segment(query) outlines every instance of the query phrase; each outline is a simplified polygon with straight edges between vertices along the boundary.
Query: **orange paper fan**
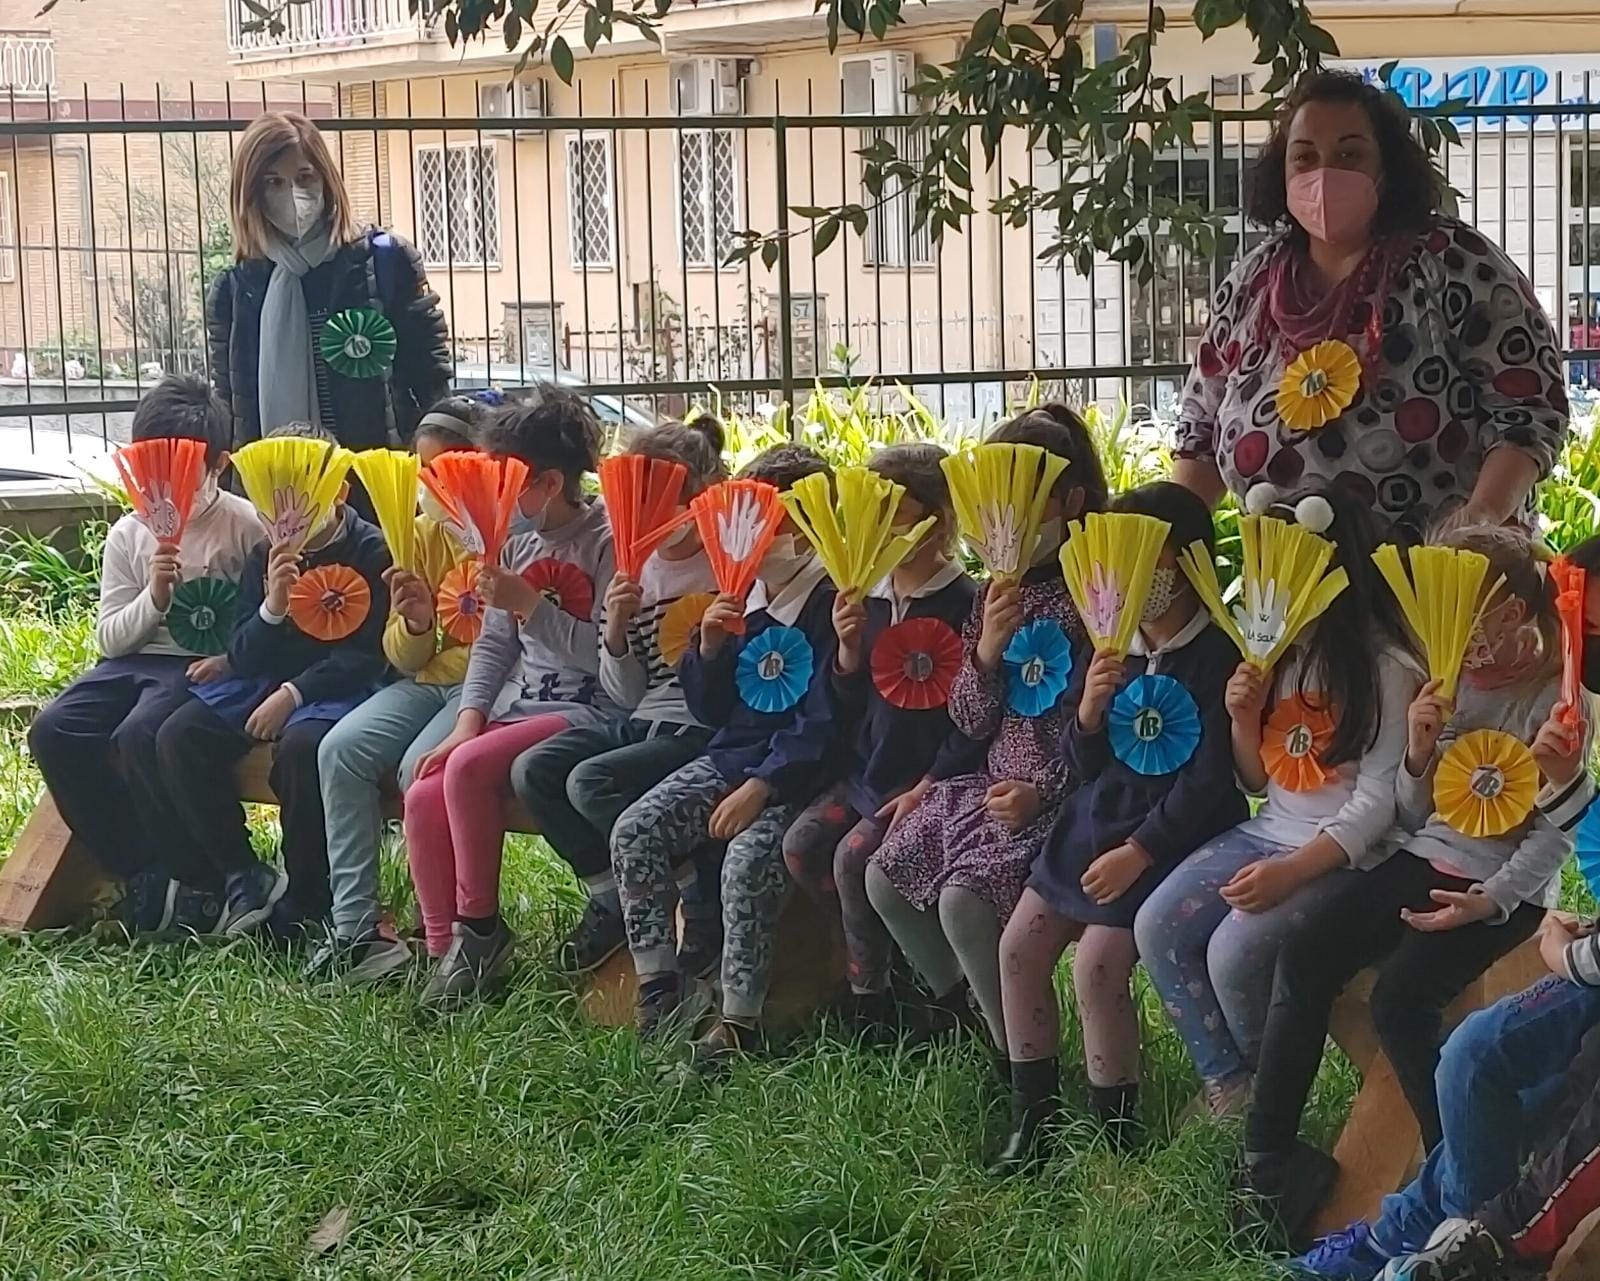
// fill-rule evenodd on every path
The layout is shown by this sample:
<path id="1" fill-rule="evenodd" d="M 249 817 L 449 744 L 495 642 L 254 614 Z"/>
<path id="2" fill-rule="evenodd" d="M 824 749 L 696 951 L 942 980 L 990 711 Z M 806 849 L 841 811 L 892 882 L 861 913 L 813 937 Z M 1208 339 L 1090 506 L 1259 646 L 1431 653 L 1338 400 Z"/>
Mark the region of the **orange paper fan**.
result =
<path id="1" fill-rule="evenodd" d="M 1550 566 L 1550 576 L 1557 589 L 1557 610 L 1561 625 L 1562 647 L 1561 722 L 1570 729 L 1577 729 L 1582 721 L 1583 692 L 1582 679 L 1584 644 L 1584 605 L 1586 589 L 1586 571 L 1562 555 Z"/>
<path id="2" fill-rule="evenodd" d="M 618 574 L 637 583 L 646 561 L 668 535 L 688 518 L 677 513 L 688 470 L 681 464 L 636 454 L 625 454 L 603 460 L 597 469 L 611 529 Z"/>
<path id="3" fill-rule="evenodd" d="M 785 514 L 777 488 L 762 481 L 729 480 L 701 492 L 690 505 L 720 592 L 743 599 L 755 581 L 762 560 L 774 538 Z M 742 635 L 743 619 L 729 630 Z"/>
<path id="4" fill-rule="evenodd" d="M 451 569 L 441 581 L 436 597 L 436 613 L 446 634 L 460 643 L 469 644 L 476 640 L 482 627 L 484 606 L 477 592 L 476 582 L 480 563 L 469 559 Z"/>
<path id="5" fill-rule="evenodd" d="M 352 635 L 367 618 L 371 607 L 371 593 L 366 581 L 354 570 L 344 565 L 330 564 L 305 571 L 291 590 L 289 597 L 289 617 L 301 631 L 321 641 L 334 642 Z"/>
<path id="6" fill-rule="evenodd" d="M 452 451 L 441 455 L 421 473 L 422 481 L 445 508 L 464 548 L 486 563 L 498 564 L 519 495 L 528 479 L 528 466 L 521 459 L 464 451 Z"/>
<path id="7" fill-rule="evenodd" d="M 713 593 L 692 593 L 676 600 L 663 612 L 658 632 L 658 647 L 665 662 L 675 668 L 688 646 L 695 628 L 699 625 L 705 611 L 716 598 Z"/>
<path id="8" fill-rule="evenodd" d="M 1300 793 L 1314 791 L 1336 778 L 1336 771 L 1322 764 L 1321 757 L 1332 741 L 1335 730 L 1334 720 L 1326 710 L 1312 705 L 1297 695 L 1277 704 L 1265 723 L 1261 751 L 1262 762 L 1270 778 L 1285 790 Z"/>
<path id="9" fill-rule="evenodd" d="M 115 451 L 113 459 L 130 502 L 138 516 L 161 544 L 176 544 L 180 540 L 204 475 L 206 446 L 202 441 L 184 438 L 156 438 L 130 444 Z"/>

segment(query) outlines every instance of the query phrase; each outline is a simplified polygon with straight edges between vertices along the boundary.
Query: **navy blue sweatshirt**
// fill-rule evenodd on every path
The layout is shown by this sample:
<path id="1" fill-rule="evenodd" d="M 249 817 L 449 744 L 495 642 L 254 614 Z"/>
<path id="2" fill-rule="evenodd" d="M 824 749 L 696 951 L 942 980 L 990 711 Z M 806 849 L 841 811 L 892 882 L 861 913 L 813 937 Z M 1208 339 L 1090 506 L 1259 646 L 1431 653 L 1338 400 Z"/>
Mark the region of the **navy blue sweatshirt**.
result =
<path id="1" fill-rule="evenodd" d="M 816 697 L 817 686 L 827 684 L 834 661 L 835 637 L 832 624 L 833 586 L 825 580 L 809 593 L 794 624 L 812 646 L 813 666 L 807 691 L 787 710 L 771 713 L 756 712 L 742 699 L 737 682 L 738 657 L 761 633 L 785 625 L 761 607 L 745 614 L 746 635 L 728 637 L 711 660 L 700 655 L 698 627 L 679 662 L 678 673 L 688 707 L 697 720 L 716 729 L 707 753 L 716 769 L 734 786 L 756 777 L 770 784 L 778 801 L 800 805 L 810 800 L 828 779 L 828 755 L 837 737 L 828 699 Z"/>
<path id="2" fill-rule="evenodd" d="M 1029 884 L 1054 909 L 1078 923 L 1130 927 L 1138 908 L 1165 876 L 1199 846 L 1248 818 L 1248 806 L 1235 781 L 1229 718 L 1224 705 L 1224 690 L 1239 662 L 1234 643 L 1201 610 L 1193 624 L 1153 657 L 1129 655 L 1125 683 L 1146 672 L 1174 677 L 1192 697 L 1201 718 L 1201 737 L 1191 756 L 1179 769 L 1164 775 L 1142 775 L 1116 756 L 1109 733 L 1109 714 L 1096 733 L 1083 732 L 1074 714 L 1062 738 L 1068 775 L 1078 784 L 1067 796 L 1033 866 Z M 1120 898 L 1105 906 L 1096 905 L 1081 889 L 1081 878 L 1095 858 L 1131 839 L 1149 854 L 1153 863 Z M 1092 659 L 1088 653 L 1075 665 L 1071 695 L 1075 703 Z"/>

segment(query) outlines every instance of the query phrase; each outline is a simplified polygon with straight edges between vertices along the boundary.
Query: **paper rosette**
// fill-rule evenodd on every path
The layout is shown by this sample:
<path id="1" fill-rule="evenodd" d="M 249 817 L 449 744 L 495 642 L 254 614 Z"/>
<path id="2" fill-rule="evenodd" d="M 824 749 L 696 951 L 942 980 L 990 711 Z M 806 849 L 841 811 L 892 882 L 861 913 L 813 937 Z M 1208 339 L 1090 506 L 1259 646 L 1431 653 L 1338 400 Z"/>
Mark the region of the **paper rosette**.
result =
<path id="1" fill-rule="evenodd" d="M 892 525 L 905 488 L 863 467 L 841 467 L 831 479 L 826 473 L 814 473 L 794 483 L 779 499 L 812 546 L 838 590 L 858 597 L 889 575 L 915 548 L 937 519 L 933 514 L 902 534 L 894 535 Z"/>
<path id="2" fill-rule="evenodd" d="M 355 308 L 340 312 L 326 319 L 319 344 L 320 353 L 329 366 L 346 378 L 361 380 L 381 378 L 391 369 L 397 348 L 397 339 L 394 327 L 384 315 L 372 308 Z"/>
<path id="3" fill-rule="evenodd" d="M 298 551 L 310 535 L 330 518 L 355 457 L 350 451 L 309 437 L 268 437 L 245 444 L 231 459 L 246 494 L 266 523 L 271 543 Z"/>
<path id="4" fill-rule="evenodd" d="M 238 592 L 236 584 L 224 578 L 200 578 L 183 581 L 175 589 L 166 619 L 166 626 L 173 639 L 186 650 L 205 656 L 213 656 L 225 652 L 229 643 L 236 611 Z"/>
<path id="5" fill-rule="evenodd" d="M 289 617 L 301 631 L 321 641 L 330 642 L 341 640 L 355 632 L 366 619 L 371 607 L 371 590 L 360 574 L 348 566 L 329 564 L 308 570 L 301 575 L 289 593 Z"/>
<path id="6" fill-rule="evenodd" d="M 1055 483 L 1068 465 L 1066 460 L 1039 447 L 1027 444 L 989 443 L 941 459 L 941 466 L 948 480 L 962 538 L 995 578 L 1016 580 L 1030 566 L 1043 513 Z"/>
<path id="7" fill-rule="evenodd" d="M 872 678 L 877 689 L 890 704 L 899 708 L 921 710 L 939 707 L 945 704 L 962 659 L 961 641 L 954 629 L 938 618 L 924 617 L 904 620 L 881 633 L 874 644 L 870 664 Z"/>
<path id="8" fill-rule="evenodd" d="M 450 637 L 460 643 L 469 644 L 477 639 L 482 626 L 484 606 L 477 593 L 476 584 L 479 562 L 469 559 L 449 570 L 441 581 L 436 594 L 436 612 L 441 626 Z"/>
<path id="9" fill-rule="evenodd" d="M 1261 752 L 1262 763 L 1271 780 L 1287 791 L 1299 793 L 1314 791 L 1336 778 L 1337 771 L 1323 765 L 1321 760 L 1333 738 L 1336 726 L 1329 712 L 1296 695 L 1278 702 L 1264 725 Z"/>
<path id="10" fill-rule="evenodd" d="M 781 626 L 768 628 L 749 640 L 740 652 L 735 671 L 736 684 L 743 701 L 754 711 L 770 714 L 784 712 L 795 706 L 805 696 L 815 665 L 815 660 L 811 645 L 804 632 L 794 627 Z"/>
<path id="11" fill-rule="evenodd" d="M 588 576 L 575 564 L 553 557 L 544 557 L 535 561 L 522 572 L 523 579 L 553 605 L 572 616 L 586 622 L 591 619 L 594 602 L 594 586 Z"/>
<path id="12" fill-rule="evenodd" d="M 1511 832 L 1531 815 L 1539 785 L 1539 769 L 1528 747 L 1515 737 L 1500 731 L 1481 729 L 1465 733 L 1448 748 L 1439 761 L 1435 774 L 1434 799 L 1439 814 L 1450 827 L 1471 838 L 1495 837 Z"/>
<path id="13" fill-rule="evenodd" d="M 414 553 L 419 481 L 421 465 L 417 455 L 405 451 L 381 449 L 357 452 L 351 465 L 367 493 L 396 568 L 409 571 L 415 567 Z"/>
<path id="14" fill-rule="evenodd" d="M 113 460 L 132 508 L 160 544 L 175 544 L 180 541 L 205 471 L 206 445 L 197 439 L 162 437 L 136 442 L 114 451 Z"/>
<path id="15" fill-rule="evenodd" d="M 1184 686 L 1171 676 L 1145 674 L 1132 679 L 1114 698 L 1108 716 L 1108 732 L 1115 757 L 1136 772 L 1150 777 L 1172 773 L 1186 764 L 1195 752 L 1201 737 L 1201 719 L 1193 698 Z"/>
<path id="16" fill-rule="evenodd" d="M 1564 706 L 1560 714 L 1561 722 L 1570 729 L 1577 729 L 1582 722 L 1584 701 L 1582 678 L 1585 639 L 1584 606 L 1586 591 L 1586 571 L 1562 555 L 1550 566 L 1550 577 L 1557 590 L 1556 607 L 1561 626 L 1562 668 L 1561 700 Z"/>
<path id="17" fill-rule="evenodd" d="M 1441 682 L 1441 696 L 1453 700 L 1468 643 L 1484 609 L 1504 581 L 1501 577 L 1484 590 L 1490 561 L 1484 555 L 1465 549 L 1437 546 L 1421 546 L 1409 548 L 1409 576 L 1396 546 L 1387 544 L 1378 548 L 1371 556 L 1393 592 L 1405 618 L 1420 645 L 1430 678 Z"/>
<path id="18" fill-rule="evenodd" d="M 1082 520 L 1068 523 L 1068 536 L 1060 552 L 1060 561 L 1069 591 L 1096 649 L 1125 657 L 1131 646 L 1170 524 L 1151 516 L 1133 513 L 1090 513 Z"/>
<path id="19" fill-rule="evenodd" d="M 1003 653 L 1003 664 L 1006 680 L 1008 704 L 1012 711 L 1029 718 L 1042 716 L 1054 707 L 1065 690 L 1073 667 L 1071 646 L 1060 624 L 1054 619 L 1044 618 L 1025 624 L 1014 635 Z"/>
<path id="20" fill-rule="evenodd" d="M 1361 364 L 1354 350 L 1342 340 L 1330 339 L 1309 349 L 1288 365 L 1282 378 L 1276 400 L 1278 412 L 1286 426 L 1297 431 L 1313 430 L 1340 416 L 1354 400 L 1360 388 Z"/>
<path id="21" fill-rule="evenodd" d="M 705 611 L 715 600 L 715 593 L 694 593 L 678 598 L 663 612 L 658 630 L 658 647 L 667 666 L 675 667 L 688 647 L 694 631 L 699 626 Z"/>

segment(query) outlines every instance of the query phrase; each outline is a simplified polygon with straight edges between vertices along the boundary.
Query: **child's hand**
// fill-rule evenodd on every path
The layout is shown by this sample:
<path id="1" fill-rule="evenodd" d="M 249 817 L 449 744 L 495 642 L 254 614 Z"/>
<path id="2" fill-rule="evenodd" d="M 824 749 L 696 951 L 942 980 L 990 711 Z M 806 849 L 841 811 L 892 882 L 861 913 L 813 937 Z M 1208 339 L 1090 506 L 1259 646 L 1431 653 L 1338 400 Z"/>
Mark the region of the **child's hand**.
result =
<path id="1" fill-rule="evenodd" d="M 148 586 L 152 602 L 163 615 L 170 609 L 175 589 L 181 579 L 178 545 L 171 543 L 161 543 L 157 547 L 149 565 Z"/>
<path id="2" fill-rule="evenodd" d="M 279 544 L 270 549 L 267 565 L 265 587 L 265 604 L 271 613 L 280 617 L 287 615 L 289 608 L 289 594 L 300 578 L 299 559 L 298 553 L 288 544 Z"/>
<path id="3" fill-rule="evenodd" d="M 981 669 L 987 672 L 998 671 L 1003 660 L 1004 651 L 1022 623 L 1021 587 L 1018 581 L 999 582 L 991 580 L 984 602 L 982 627 L 976 649 L 976 662 Z"/>
<path id="4" fill-rule="evenodd" d="M 1122 897 L 1152 864 L 1150 856 L 1135 843 L 1129 841 L 1102 854 L 1091 863 L 1081 880 L 1081 888 L 1097 905 L 1105 906 Z"/>
<path id="5" fill-rule="evenodd" d="M 457 722 L 448 735 L 434 747 L 420 756 L 414 764 L 412 772 L 413 781 L 423 779 L 443 769 L 451 755 L 460 747 L 476 738 L 481 731 L 481 718 L 477 724 Z M 462 715 L 469 716 L 470 712 Z"/>
<path id="6" fill-rule="evenodd" d="M 226 655 L 217 655 L 198 659 L 189 665 L 186 671 L 186 676 L 190 683 L 195 685 L 212 683 L 226 678 L 230 670 Z"/>
<path id="7" fill-rule="evenodd" d="M 737 622 L 744 615 L 744 604 L 738 597 L 721 592 L 706 609 L 701 620 L 699 647 L 702 658 L 710 659 L 717 653 Z"/>
<path id="8" fill-rule="evenodd" d="M 1259 860 L 1239 870 L 1219 892 L 1220 897 L 1232 908 L 1249 913 L 1261 913 L 1279 905 L 1298 889 L 1303 879 L 1290 861 L 1281 858 Z"/>
<path id="9" fill-rule="evenodd" d="M 747 780 L 727 796 L 717 805 L 709 819 L 708 832 L 713 839 L 724 841 L 731 840 L 749 827 L 767 805 L 772 793 L 770 786 L 761 779 L 752 778 Z"/>
<path id="10" fill-rule="evenodd" d="M 841 592 L 835 596 L 832 611 L 832 620 L 838 643 L 835 662 L 836 671 L 847 676 L 860 670 L 862 636 L 866 621 L 866 612 L 864 603 Z"/>
<path id="11" fill-rule="evenodd" d="M 642 587 L 636 582 L 617 573 L 607 588 L 604 604 L 605 612 L 605 642 L 607 650 L 614 656 L 622 656 L 628 650 L 627 627 L 642 607 Z"/>
<path id="12" fill-rule="evenodd" d="M 476 577 L 475 589 L 480 599 L 489 607 L 509 612 L 522 620 L 531 616 L 543 598 L 538 590 L 519 574 L 499 566 L 482 565 Z"/>
<path id="13" fill-rule="evenodd" d="M 992 785 L 986 792 L 984 805 L 988 814 L 1014 832 L 1022 830 L 1037 818 L 1042 808 L 1042 799 L 1036 786 L 1025 781 L 1007 780 Z"/>
<path id="14" fill-rule="evenodd" d="M 298 707 L 292 693 L 285 687 L 281 687 L 265 699 L 248 718 L 244 727 L 246 734 L 260 742 L 274 741 L 280 737 L 291 715 Z"/>
<path id="15" fill-rule="evenodd" d="M 885 836 L 893 832 L 898 825 L 918 804 L 931 786 L 932 780 L 925 777 L 914 786 L 888 802 L 874 816 L 879 820 L 887 820 Z"/>
<path id="16" fill-rule="evenodd" d="M 1561 912 L 1549 912 L 1541 922 L 1538 933 L 1541 958 L 1551 973 L 1570 980 L 1571 975 L 1567 965 L 1566 951 L 1571 943 L 1582 936 L 1582 927 L 1577 917 Z"/>
<path id="17" fill-rule="evenodd" d="M 435 628 L 435 603 L 433 594 L 423 579 L 414 573 L 393 566 L 382 575 L 389 588 L 392 611 L 402 618 L 408 631 L 416 637 L 430 634 Z"/>
<path id="18" fill-rule="evenodd" d="M 1401 917 L 1406 924 L 1422 932 L 1443 932 L 1459 928 L 1469 924 L 1488 920 L 1498 912 L 1497 904 L 1478 885 L 1466 893 L 1434 889 L 1429 896 L 1433 902 L 1441 905 L 1437 910 L 1421 913 L 1402 908 Z"/>
<path id="19" fill-rule="evenodd" d="M 1123 680 L 1125 667 L 1123 660 L 1108 652 L 1097 652 L 1092 660 L 1078 705 L 1077 716 L 1080 728 L 1087 733 L 1097 733 L 1104 724 L 1106 710 Z"/>
<path id="20" fill-rule="evenodd" d="M 1412 776 L 1420 778 L 1426 773 L 1441 734 L 1452 710 L 1450 703 L 1440 695 L 1440 681 L 1430 679 L 1420 690 L 1408 708 L 1408 744 L 1406 766 Z"/>
<path id="21" fill-rule="evenodd" d="M 1546 780 L 1559 787 L 1567 785 L 1578 776 L 1585 764 L 1582 758 L 1583 734 L 1581 726 L 1569 727 L 1558 719 L 1566 704 L 1558 702 L 1540 729 L 1531 747 L 1532 754 Z"/>
<path id="22" fill-rule="evenodd" d="M 1247 662 L 1241 662 L 1227 684 L 1224 699 L 1226 708 L 1234 727 L 1248 733 L 1259 734 L 1268 693 L 1271 687 L 1270 674 Z"/>

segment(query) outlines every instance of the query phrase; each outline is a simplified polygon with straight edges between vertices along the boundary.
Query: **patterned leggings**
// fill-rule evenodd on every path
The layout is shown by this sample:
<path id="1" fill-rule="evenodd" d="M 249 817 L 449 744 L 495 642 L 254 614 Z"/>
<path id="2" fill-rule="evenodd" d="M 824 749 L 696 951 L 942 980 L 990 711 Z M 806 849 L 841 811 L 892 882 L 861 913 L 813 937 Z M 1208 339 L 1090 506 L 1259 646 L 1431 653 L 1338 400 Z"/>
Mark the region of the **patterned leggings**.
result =
<path id="1" fill-rule="evenodd" d="M 794 882 L 825 907 L 837 906 L 841 915 L 847 949 L 849 983 L 855 993 L 886 992 L 890 983 L 891 939 L 866 894 L 865 879 L 867 864 L 883 839 L 888 824 L 873 817 L 861 817 L 848 800 L 843 786 L 835 786 L 805 808 L 783 836 L 782 858 Z"/>
<path id="2" fill-rule="evenodd" d="M 735 788 L 704 755 L 673 772 L 622 813 L 611 832 L 612 865 L 623 910 L 629 947 L 640 980 L 676 972 L 677 962 L 672 913 L 677 869 L 685 869 L 706 846 L 717 846 L 708 835 L 708 822 L 717 805 Z M 762 809 L 750 826 L 726 844 L 721 876 L 725 941 L 722 960 L 723 1013 L 730 1018 L 751 1019 L 759 1017 L 772 978 L 776 929 L 788 885 L 781 854 L 782 836 L 793 816 L 793 807 L 779 804 Z"/>

